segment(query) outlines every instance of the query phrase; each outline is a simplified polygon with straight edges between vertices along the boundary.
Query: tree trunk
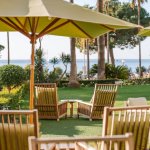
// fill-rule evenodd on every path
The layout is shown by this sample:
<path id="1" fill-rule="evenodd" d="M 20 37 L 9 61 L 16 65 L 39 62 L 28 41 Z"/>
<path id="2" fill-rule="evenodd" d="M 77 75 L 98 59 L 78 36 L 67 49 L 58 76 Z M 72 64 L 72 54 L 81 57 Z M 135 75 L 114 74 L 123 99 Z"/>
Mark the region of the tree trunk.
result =
<path id="1" fill-rule="evenodd" d="M 66 73 L 67 71 L 67 66 L 66 64 L 64 72 L 62 74 L 58 80 L 57 83 L 58 85 Z"/>
<path id="2" fill-rule="evenodd" d="M 7 32 L 7 40 L 8 52 L 8 66 L 10 63 L 10 49 L 9 36 L 9 32 Z"/>
<path id="3" fill-rule="evenodd" d="M 80 87 L 80 84 L 77 80 L 77 71 L 76 58 L 75 43 L 75 41 L 76 43 L 75 38 L 71 38 L 70 40 L 71 54 L 71 61 L 70 74 L 68 86 L 71 87 Z M 75 1 L 71 0 L 69 1 L 72 3 Z"/>
<path id="4" fill-rule="evenodd" d="M 77 80 L 77 71 L 76 58 L 75 43 L 75 38 L 71 38 L 70 42 L 71 50 L 71 61 L 70 76 L 68 86 L 71 87 L 80 87 L 80 85 L 78 81 Z"/>
<path id="5" fill-rule="evenodd" d="M 86 45 L 87 49 L 86 47 L 87 51 L 87 77 L 89 80 L 89 72 L 90 66 L 89 53 L 89 43 L 87 38 L 86 43 L 87 41 Z"/>
<path id="6" fill-rule="evenodd" d="M 109 48 L 110 50 L 109 45 L 109 33 L 107 33 L 107 62 L 109 65 Z"/>
<path id="7" fill-rule="evenodd" d="M 98 79 L 105 79 L 105 39 L 104 35 L 99 37 L 98 38 Z M 103 10 L 104 4 L 103 0 L 97 0 L 97 8 L 98 12 L 102 12 L 103 14 Z"/>
<path id="8" fill-rule="evenodd" d="M 139 77 L 143 76 L 142 75 L 141 66 L 141 44 L 140 37 L 138 37 L 139 49 Z M 139 4 L 141 4 L 139 0 L 138 2 L 138 25 L 140 25 L 140 17 L 141 5 Z"/>
<path id="9" fill-rule="evenodd" d="M 111 62 L 112 65 L 115 65 L 115 61 L 113 52 L 113 48 L 109 48 L 109 51 Z"/>

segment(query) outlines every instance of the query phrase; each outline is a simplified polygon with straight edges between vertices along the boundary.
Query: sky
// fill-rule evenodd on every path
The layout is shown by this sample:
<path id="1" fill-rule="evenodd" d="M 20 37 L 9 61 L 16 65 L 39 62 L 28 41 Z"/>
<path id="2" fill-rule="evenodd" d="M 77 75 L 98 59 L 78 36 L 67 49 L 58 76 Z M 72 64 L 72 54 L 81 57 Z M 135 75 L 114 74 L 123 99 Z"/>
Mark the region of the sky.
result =
<path id="1" fill-rule="evenodd" d="M 48 60 L 54 57 L 59 57 L 62 52 L 65 52 L 66 54 L 70 54 L 70 38 L 63 37 L 59 36 L 53 36 L 47 35 L 43 37 L 42 42 L 42 47 L 44 51 L 44 58 Z M 15 59 L 30 59 L 31 51 L 31 45 L 29 39 L 24 36 L 20 33 L 16 32 L 9 32 L 10 40 L 10 59 L 14 60 Z M 117 48 L 114 49 L 114 55 L 116 59 L 138 59 L 138 47 L 137 47 L 133 49 L 129 49 L 121 50 Z M 150 42 L 150 38 L 147 38 L 146 40 L 141 43 L 142 49 L 142 58 L 145 59 L 150 59 L 150 48 L 149 44 Z M 6 47 L 5 48 L 1 53 L 1 59 L 7 59 L 7 33 L 5 32 L 0 32 L 0 44 L 4 45 Z M 81 5 L 81 6 L 87 4 L 94 6 L 96 5 L 96 0 L 74 0 L 74 3 Z M 78 59 L 83 59 L 84 57 L 82 53 L 81 54 L 77 48 L 76 53 L 77 60 Z M 150 14 L 150 1 L 144 5 L 143 6 Z M 97 53 L 90 56 L 91 59 L 96 59 L 97 57 Z M 119 0 L 122 2 L 130 2 L 130 0 Z M 36 47 L 38 47 L 38 43 L 37 41 Z"/>

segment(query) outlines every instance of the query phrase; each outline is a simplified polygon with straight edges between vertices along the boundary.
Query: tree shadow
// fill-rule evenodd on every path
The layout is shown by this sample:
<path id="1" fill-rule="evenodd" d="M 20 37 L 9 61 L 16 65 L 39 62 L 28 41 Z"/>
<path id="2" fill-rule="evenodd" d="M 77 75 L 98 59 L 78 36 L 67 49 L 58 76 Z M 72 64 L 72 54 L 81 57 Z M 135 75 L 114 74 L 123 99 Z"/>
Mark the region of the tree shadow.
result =
<path id="1" fill-rule="evenodd" d="M 74 118 L 68 118 L 66 119 L 61 119 L 60 121 L 52 120 L 40 120 L 41 125 L 40 127 L 42 135 L 43 136 L 70 136 L 68 137 L 77 136 L 100 136 L 101 134 L 102 125 L 102 121 L 101 120 L 95 121 L 89 121 L 88 119 L 82 118 L 78 119 Z"/>

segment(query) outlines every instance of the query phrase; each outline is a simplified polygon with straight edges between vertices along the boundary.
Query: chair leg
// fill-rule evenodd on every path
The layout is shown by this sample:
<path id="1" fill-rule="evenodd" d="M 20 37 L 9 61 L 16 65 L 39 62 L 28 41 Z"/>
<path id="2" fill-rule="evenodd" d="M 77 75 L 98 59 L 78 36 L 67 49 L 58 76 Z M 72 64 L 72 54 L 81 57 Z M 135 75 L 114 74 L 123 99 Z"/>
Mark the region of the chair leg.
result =
<path id="1" fill-rule="evenodd" d="M 89 118 L 89 121 L 92 121 L 92 118 Z"/>
<path id="2" fill-rule="evenodd" d="M 67 119 L 67 113 L 65 116 L 65 119 Z"/>
<path id="3" fill-rule="evenodd" d="M 77 114 L 77 118 L 79 119 L 79 114 Z"/>

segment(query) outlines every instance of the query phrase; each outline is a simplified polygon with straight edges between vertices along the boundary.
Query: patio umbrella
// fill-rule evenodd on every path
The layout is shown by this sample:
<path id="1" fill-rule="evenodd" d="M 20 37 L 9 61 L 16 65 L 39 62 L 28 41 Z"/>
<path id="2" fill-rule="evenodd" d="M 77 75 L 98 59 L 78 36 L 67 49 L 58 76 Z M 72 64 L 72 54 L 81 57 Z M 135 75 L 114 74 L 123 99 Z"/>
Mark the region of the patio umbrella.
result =
<path id="1" fill-rule="evenodd" d="M 142 29 L 141 29 L 139 33 L 138 34 L 138 35 L 143 36 L 150 36 L 150 26 Z"/>
<path id="2" fill-rule="evenodd" d="M 113 31 L 117 29 L 125 29 L 137 27 L 141 27 L 140 26 L 130 23 L 99 13 L 95 12 L 74 4 L 61 0 L 4 0 L 0 0 L 0 31 L 18 31 L 20 32 L 30 39 L 32 46 L 31 62 L 30 87 L 30 109 L 33 109 L 34 89 L 34 53 L 36 40 L 46 34 L 66 36 L 73 37 L 92 38 L 110 31 Z"/>

